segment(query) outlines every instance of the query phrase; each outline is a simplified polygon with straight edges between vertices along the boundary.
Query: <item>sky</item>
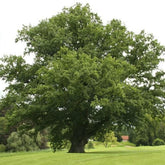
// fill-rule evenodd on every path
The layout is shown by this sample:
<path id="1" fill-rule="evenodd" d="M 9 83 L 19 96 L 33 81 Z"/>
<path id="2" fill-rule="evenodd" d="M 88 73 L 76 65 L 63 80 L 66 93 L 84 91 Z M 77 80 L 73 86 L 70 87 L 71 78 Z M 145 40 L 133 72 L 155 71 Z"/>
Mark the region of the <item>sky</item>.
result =
<path id="1" fill-rule="evenodd" d="M 84 5 L 87 3 L 90 5 L 92 12 L 97 13 L 101 18 L 105 24 L 109 23 L 113 19 L 120 19 L 125 26 L 126 26 L 128 30 L 138 33 L 142 30 L 146 30 L 144 32 L 153 34 L 156 39 L 163 45 L 165 45 L 165 10 L 164 8 L 165 4 L 165 0 L 1 0 L 0 3 L 0 58 L 6 55 L 22 55 L 25 47 L 25 43 L 15 43 L 15 39 L 17 35 L 17 31 L 21 29 L 23 25 L 31 25 L 36 26 L 42 19 L 50 18 L 61 12 L 64 7 L 70 7 L 79 2 Z M 0 79 L 0 97 L 3 93 L 3 90 L 6 85 Z M 163 63 L 159 66 L 165 71 L 165 64 Z"/>

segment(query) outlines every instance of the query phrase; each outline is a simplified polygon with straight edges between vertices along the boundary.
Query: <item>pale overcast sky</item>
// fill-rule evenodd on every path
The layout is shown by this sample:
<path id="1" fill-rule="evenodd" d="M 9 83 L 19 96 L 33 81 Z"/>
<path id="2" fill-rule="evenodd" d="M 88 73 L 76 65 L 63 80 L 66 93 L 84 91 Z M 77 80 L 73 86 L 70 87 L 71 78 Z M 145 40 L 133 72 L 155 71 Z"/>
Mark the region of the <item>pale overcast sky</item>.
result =
<path id="1" fill-rule="evenodd" d="M 19 43 L 15 44 L 15 39 L 17 34 L 17 30 L 21 29 L 22 25 L 30 25 L 28 24 L 37 25 L 40 20 L 51 17 L 62 11 L 63 8 L 73 6 L 77 2 L 84 4 L 89 3 L 93 12 L 97 13 L 101 18 L 105 24 L 114 18 L 119 19 L 123 22 L 128 29 L 138 34 L 141 30 L 145 30 L 147 34 L 148 33 L 152 33 L 155 37 L 161 44 L 165 45 L 165 0 L 0 0 L 0 58 L 4 55 L 9 55 L 13 54 L 15 55 L 19 55 L 23 54 L 24 44 Z M 0 95 L 2 94 L 2 90 L 5 84 L 0 81 Z M 162 63 L 161 68 L 165 69 L 165 65 L 164 67 Z"/>

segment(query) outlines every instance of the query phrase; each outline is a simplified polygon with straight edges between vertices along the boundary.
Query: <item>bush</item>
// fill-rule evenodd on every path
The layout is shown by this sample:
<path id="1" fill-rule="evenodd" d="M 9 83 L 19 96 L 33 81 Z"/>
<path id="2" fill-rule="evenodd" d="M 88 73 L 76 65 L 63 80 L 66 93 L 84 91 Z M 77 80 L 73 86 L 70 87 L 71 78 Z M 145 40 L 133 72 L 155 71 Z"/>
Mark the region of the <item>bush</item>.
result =
<path id="1" fill-rule="evenodd" d="M 154 140 L 152 144 L 154 146 L 165 145 L 165 144 L 164 140 L 158 138 Z"/>
<path id="2" fill-rule="evenodd" d="M 0 144 L 0 152 L 5 152 L 6 150 L 6 146 L 4 144 Z"/>
<path id="3" fill-rule="evenodd" d="M 37 145 L 31 137 L 25 134 L 21 135 L 18 134 L 20 133 L 14 132 L 9 136 L 9 138 L 7 140 L 8 144 L 7 145 L 8 150 L 13 152 L 22 151 L 31 151 L 39 149 Z"/>
<path id="4" fill-rule="evenodd" d="M 143 138 L 138 138 L 136 141 L 136 146 L 142 146 L 140 145 L 144 146 L 147 146 L 148 144 L 148 143 L 147 139 Z"/>
<path id="5" fill-rule="evenodd" d="M 107 147 L 111 146 L 111 144 L 113 144 L 117 142 L 117 138 L 115 136 L 114 132 L 106 132 L 104 136 L 104 146 Z"/>
<path id="6" fill-rule="evenodd" d="M 45 149 L 49 148 L 47 145 L 47 138 L 45 134 L 39 132 L 37 135 L 36 139 L 36 143 L 39 148 L 41 149 Z"/>
<path id="7" fill-rule="evenodd" d="M 8 134 L 7 129 L 7 121 L 5 117 L 0 117 L 0 144 L 2 144 L 6 145 L 7 143 Z"/>
<path id="8" fill-rule="evenodd" d="M 1 122 L 0 127 L 0 134 L 5 134 L 6 133 L 7 125 L 7 119 L 6 121 L 5 117 L 0 117 L 0 124 Z"/>

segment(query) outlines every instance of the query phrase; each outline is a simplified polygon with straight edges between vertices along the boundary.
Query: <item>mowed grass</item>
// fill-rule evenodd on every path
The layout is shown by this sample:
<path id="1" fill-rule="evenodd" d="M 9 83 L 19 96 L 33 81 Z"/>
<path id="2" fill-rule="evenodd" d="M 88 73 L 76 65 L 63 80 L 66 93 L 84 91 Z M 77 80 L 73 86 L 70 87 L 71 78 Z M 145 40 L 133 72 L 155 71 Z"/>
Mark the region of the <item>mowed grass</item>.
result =
<path id="1" fill-rule="evenodd" d="M 127 146 L 123 147 L 115 147 L 105 148 L 102 146 L 97 146 L 97 148 L 95 149 L 86 150 L 86 154 L 73 154 L 69 153 L 68 154 L 66 150 L 54 153 L 50 150 L 44 151 L 21 153 L 0 153 L 0 165 L 165 165 L 165 146 L 153 147 L 131 147 Z"/>

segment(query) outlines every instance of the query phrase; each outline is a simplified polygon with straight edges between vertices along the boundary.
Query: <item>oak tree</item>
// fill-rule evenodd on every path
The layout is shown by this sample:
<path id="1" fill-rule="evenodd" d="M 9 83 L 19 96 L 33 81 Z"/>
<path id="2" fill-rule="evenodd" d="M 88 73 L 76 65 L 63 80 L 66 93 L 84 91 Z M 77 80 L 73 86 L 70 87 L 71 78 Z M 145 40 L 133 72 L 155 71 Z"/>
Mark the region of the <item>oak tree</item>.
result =
<path id="1" fill-rule="evenodd" d="M 64 8 L 62 12 L 49 19 L 43 20 L 36 26 L 24 26 L 18 33 L 16 42 L 21 41 L 26 43 L 25 55 L 34 54 L 34 64 L 27 64 L 23 56 L 6 56 L 2 60 L 0 75 L 9 85 L 7 89 L 7 94 L 1 101 L 8 111 L 8 118 L 11 123 L 21 127 L 21 129 L 29 129 L 34 128 L 38 131 L 49 127 L 49 137 L 54 150 L 61 148 L 67 139 L 72 143 L 69 152 L 84 152 L 84 147 L 87 143 L 89 138 L 100 132 L 104 131 L 107 127 L 112 129 L 117 125 L 118 127 L 123 125 L 130 126 L 135 126 L 141 122 L 145 114 L 160 115 L 164 114 L 164 72 L 158 69 L 158 65 L 162 60 L 161 56 L 164 51 L 164 47 L 150 34 L 146 34 L 143 30 L 139 35 L 130 31 L 118 20 L 113 20 L 106 25 L 103 24 L 101 18 L 96 14 L 91 11 L 88 4 L 84 6 L 78 3 L 74 6 L 69 8 Z"/>

